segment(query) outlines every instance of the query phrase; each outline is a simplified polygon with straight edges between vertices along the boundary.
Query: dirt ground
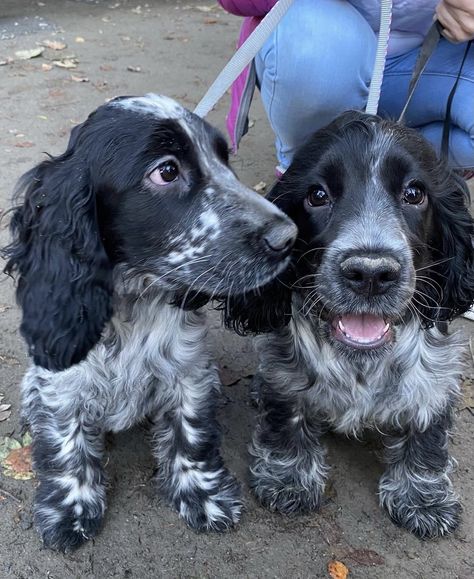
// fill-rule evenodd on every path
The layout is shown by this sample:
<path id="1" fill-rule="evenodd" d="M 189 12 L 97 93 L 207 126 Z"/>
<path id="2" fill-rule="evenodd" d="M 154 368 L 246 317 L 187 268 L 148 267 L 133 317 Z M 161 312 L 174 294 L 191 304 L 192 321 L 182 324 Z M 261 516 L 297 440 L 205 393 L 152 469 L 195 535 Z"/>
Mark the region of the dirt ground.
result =
<path id="1" fill-rule="evenodd" d="M 251 497 L 246 486 L 247 445 L 256 413 L 249 402 L 248 385 L 255 364 L 251 342 L 221 331 L 217 315 L 211 320 L 224 382 L 221 413 L 226 462 L 243 483 L 246 509 L 238 529 L 225 535 L 196 534 L 156 495 L 152 479 L 154 466 L 143 427 L 111 438 L 109 446 L 109 502 L 104 529 L 97 539 L 71 555 L 57 554 L 43 549 L 30 521 L 34 481 L 17 481 L 0 472 L 0 578 L 68 578 L 229 577 L 282 578 L 329 577 L 327 566 L 332 558 L 344 562 L 353 578 L 474 578 L 474 414 L 468 408 L 460 409 L 451 450 L 459 463 L 453 479 L 465 506 L 463 525 L 451 538 L 426 543 L 395 527 L 378 507 L 376 489 L 381 470 L 376 442 L 358 442 L 330 435 L 327 440 L 332 471 L 326 504 L 318 515 L 286 518 L 263 510 Z M 108 98 L 122 94 L 140 94 L 151 91 L 165 93 L 192 109 L 232 53 L 240 21 L 204 0 L 154 1 L 139 5 L 140 0 L 0 0 L 0 61 L 7 61 L 0 68 L 0 208 L 7 209 L 13 185 L 21 173 L 43 158 L 43 152 L 62 153 L 71 127 Z M 0 392 L 13 411 L 9 419 L 0 422 L 0 436 L 18 437 L 19 382 L 28 360 L 17 330 L 19 316 L 14 304 L 11 282 L 0 283 Z M 271 133 L 258 102 L 251 109 L 253 126 L 233 164 L 244 182 L 252 186 L 263 180 L 270 185 L 275 163 Z M 65 42 L 68 46 L 61 50 L 45 49 L 41 57 L 19 61 L 14 52 L 36 48 L 45 39 Z M 225 97 L 208 118 L 222 129 L 228 101 Z M 58 67 L 53 60 L 76 58 L 76 68 Z M 457 322 L 468 335 L 474 328 L 473 323 Z M 472 404 L 472 371 L 466 377 Z M 2 246 L 8 237 L 3 223 L 0 235 Z"/>

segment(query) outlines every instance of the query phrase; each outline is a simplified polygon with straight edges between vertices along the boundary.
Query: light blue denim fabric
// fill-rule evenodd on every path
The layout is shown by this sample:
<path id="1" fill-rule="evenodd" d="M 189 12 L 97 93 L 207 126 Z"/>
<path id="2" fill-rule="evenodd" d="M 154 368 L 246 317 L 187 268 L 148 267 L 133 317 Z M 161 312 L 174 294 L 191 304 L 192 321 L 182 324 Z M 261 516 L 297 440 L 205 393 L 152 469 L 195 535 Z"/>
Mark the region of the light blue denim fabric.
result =
<path id="1" fill-rule="evenodd" d="M 361 14 L 346 0 L 296 0 L 255 59 L 257 75 L 263 103 L 276 137 L 276 150 L 279 163 L 284 169 L 289 165 L 296 149 L 316 130 L 324 126 L 342 112 L 349 109 L 363 110 L 366 103 L 375 54 L 376 35 Z M 420 81 L 406 116 L 406 123 L 420 130 L 439 152 L 447 99 L 458 72 L 466 44 L 454 45 L 442 38 Z M 450 162 L 454 168 L 474 168 L 474 47 L 472 47 L 466 61 L 451 109 Z M 405 102 L 409 83 L 419 48 L 387 59 L 378 114 L 393 119 L 398 117 Z"/>

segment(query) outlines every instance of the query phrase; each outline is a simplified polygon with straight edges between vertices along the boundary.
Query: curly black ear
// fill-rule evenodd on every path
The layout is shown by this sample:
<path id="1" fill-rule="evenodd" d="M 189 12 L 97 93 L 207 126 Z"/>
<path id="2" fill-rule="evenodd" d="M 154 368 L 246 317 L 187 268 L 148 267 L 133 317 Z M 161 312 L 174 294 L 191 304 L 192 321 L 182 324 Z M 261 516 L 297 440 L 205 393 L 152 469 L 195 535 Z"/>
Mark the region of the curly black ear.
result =
<path id="1" fill-rule="evenodd" d="M 24 195 L 24 203 L 14 209 L 11 225 L 13 241 L 3 252 L 7 260 L 5 272 L 10 275 L 17 275 L 17 300 L 23 311 L 21 330 L 35 364 L 51 370 L 61 370 L 81 361 L 100 338 L 105 323 L 111 318 L 112 268 L 101 242 L 96 213 L 95 195 L 82 154 L 74 154 L 76 139 L 80 131 L 79 127 L 73 131 L 67 151 L 59 157 L 48 159 L 24 175 L 19 182 L 18 192 Z"/>
<path id="2" fill-rule="evenodd" d="M 439 305 L 437 321 L 449 321 L 467 311 L 474 302 L 474 260 L 473 245 L 474 223 L 468 209 L 469 191 L 465 182 L 461 177 L 454 173 L 450 173 L 444 193 L 433 198 L 434 209 L 433 213 L 434 221 L 432 233 L 429 242 L 433 250 L 432 256 L 434 265 L 426 272 L 436 283 L 424 285 L 423 290 L 429 297 L 431 307 L 436 301 Z M 425 313 L 427 318 L 433 318 L 433 309 L 428 307 Z M 442 292 L 438 292 L 437 286 L 442 288 Z"/>
<path id="3" fill-rule="evenodd" d="M 256 334 L 273 331 L 283 327 L 288 324 L 291 318 L 291 291 L 290 286 L 292 274 L 289 270 L 270 283 L 262 287 L 243 294 L 229 297 L 221 302 L 220 307 L 223 311 L 225 326 L 242 335 Z"/>

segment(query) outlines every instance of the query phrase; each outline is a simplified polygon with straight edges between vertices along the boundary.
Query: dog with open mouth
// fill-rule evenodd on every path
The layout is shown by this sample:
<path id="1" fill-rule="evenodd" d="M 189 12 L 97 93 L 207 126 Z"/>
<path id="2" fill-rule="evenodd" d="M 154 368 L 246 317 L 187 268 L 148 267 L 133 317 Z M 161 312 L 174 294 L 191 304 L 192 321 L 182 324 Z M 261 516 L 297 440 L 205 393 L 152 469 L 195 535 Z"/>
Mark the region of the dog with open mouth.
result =
<path id="1" fill-rule="evenodd" d="M 163 494 L 193 529 L 222 531 L 238 523 L 241 511 L 240 486 L 225 466 L 219 452 L 220 432 L 215 413 L 220 383 L 207 338 L 207 327 L 201 306 L 214 297 L 226 297 L 264 285 L 288 266 L 297 230 L 293 222 L 278 208 L 241 183 L 228 164 L 228 146 L 218 131 L 168 97 L 151 94 L 141 97 L 120 97 L 96 109 L 83 124 L 73 129 L 66 152 L 39 163 L 20 180 L 21 203 L 14 210 L 11 223 L 13 241 L 6 249 L 6 272 L 17 276 L 17 299 L 22 311 L 21 331 L 33 362 L 22 383 L 22 414 L 33 435 L 33 460 L 39 483 L 34 504 L 35 524 L 46 546 L 63 551 L 75 548 L 99 531 L 107 502 L 103 462 L 105 433 L 123 431 L 147 417 L 151 423 L 154 454 L 157 460 L 157 478 Z"/>
<path id="2" fill-rule="evenodd" d="M 386 468 L 379 485 L 380 502 L 395 522 L 423 538 L 447 534 L 459 525 L 461 507 L 448 476 L 453 463 L 448 454 L 448 439 L 464 363 L 465 343 L 460 334 L 447 334 L 447 322 L 468 309 L 474 298 L 473 250 L 472 245 L 473 222 L 468 211 L 468 191 L 463 180 L 438 160 L 430 145 L 415 130 L 363 113 L 347 112 L 309 139 L 300 149 L 286 173 L 271 191 L 268 198 L 296 222 L 299 232 L 290 269 L 265 288 L 234 299 L 227 306 L 227 323 L 242 332 L 265 333 L 256 339 L 259 353 L 260 413 L 251 448 L 251 485 L 257 498 L 270 509 L 286 513 L 315 510 L 321 505 L 328 469 L 320 436 L 328 429 L 358 437 L 365 428 L 383 433 Z"/>

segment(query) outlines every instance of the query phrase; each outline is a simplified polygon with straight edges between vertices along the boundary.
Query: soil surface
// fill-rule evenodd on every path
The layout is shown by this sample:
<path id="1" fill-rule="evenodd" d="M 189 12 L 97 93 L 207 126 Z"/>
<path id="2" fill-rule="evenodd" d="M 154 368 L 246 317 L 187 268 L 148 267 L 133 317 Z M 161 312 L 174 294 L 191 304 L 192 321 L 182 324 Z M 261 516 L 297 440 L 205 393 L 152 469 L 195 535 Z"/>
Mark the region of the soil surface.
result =
<path id="1" fill-rule="evenodd" d="M 239 528 L 225 535 L 197 534 L 190 530 L 155 492 L 153 477 L 154 466 L 144 426 L 110 438 L 108 449 L 108 507 L 104 528 L 99 537 L 73 554 L 58 554 L 44 549 L 32 525 L 31 510 L 35 481 L 10 479 L 0 467 L 0 577 L 64 579 L 69 578 L 229 577 L 282 578 L 329 577 L 327 565 L 333 558 L 344 563 L 354 578 L 438 578 L 474 578 L 474 425 L 472 365 L 464 383 L 466 398 L 458 412 L 451 449 L 459 464 L 453 477 L 465 507 L 461 529 L 447 539 L 423 542 L 393 525 L 377 505 L 377 481 L 382 471 L 377 440 L 356 441 L 330 435 L 326 440 L 331 471 L 326 504 L 317 515 L 285 517 L 270 513 L 256 504 L 247 489 L 247 447 L 256 415 L 247 390 L 256 366 L 251 341 L 221 330 L 218 315 L 211 317 L 213 339 L 224 382 L 220 417 L 224 432 L 223 452 L 228 465 L 242 481 L 246 507 Z M 232 53 L 241 20 L 208 3 L 193 0 L 177 1 L 103 0 L 1 0 L 0 13 L 0 208 L 6 211 L 16 178 L 48 154 L 63 152 L 71 128 L 105 100 L 117 95 L 159 92 L 171 96 L 192 109 Z M 19 317 L 9 279 L 0 284 L 0 393 L 4 394 L 3 404 L 11 404 L 11 417 L 0 422 L 0 436 L 19 437 L 19 383 L 28 361 L 17 330 Z M 257 98 L 252 108 L 250 132 L 232 163 L 245 184 L 272 183 L 275 163 L 272 134 Z M 20 61 L 14 52 L 34 49 L 45 39 L 67 43 L 61 51 L 48 48 L 38 57 Z M 208 118 L 223 130 L 228 100 L 226 96 Z M 470 337 L 474 327 L 471 321 L 455 322 Z M 0 236 L 2 246 L 8 237 L 3 221 Z M 62 68 L 52 61 L 62 61 Z"/>

